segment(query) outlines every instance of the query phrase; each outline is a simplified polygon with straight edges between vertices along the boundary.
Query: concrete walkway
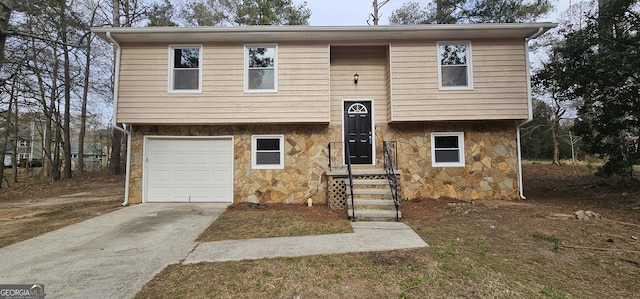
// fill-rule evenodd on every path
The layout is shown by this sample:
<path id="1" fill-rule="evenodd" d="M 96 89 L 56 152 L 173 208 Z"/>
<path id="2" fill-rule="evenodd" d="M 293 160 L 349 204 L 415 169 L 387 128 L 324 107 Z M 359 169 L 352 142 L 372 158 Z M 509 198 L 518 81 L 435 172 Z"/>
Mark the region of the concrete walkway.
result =
<path id="1" fill-rule="evenodd" d="M 316 255 L 415 248 L 428 246 L 415 232 L 403 223 L 387 222 L 382 223 L 368 222 L 352 223 L 354 233 L 328 235 L 238 240 L 198 243 L 194 241 L 216 218 L 226 210 L 227 204 L 180 204 L 140 204 L 106 214 L 18 243 L 0 249 L 0 284 L 44 284 L 47 298 L 131 298 L 151 279 L 169 264 L 209 261 L 223 261 Z"/>
<path id="2" fill-rule="evenodd" d="M 417 248 L 428 246 L 412 229 L 403 223 L 395 222 L 352 222 L 353 233 L 334 234 L 328 235 L 270 238 L 263 239 L 229 240 L 214 242 L 206 242 L 199 244 L 193 252 L 188 255 L 184 263 L 231 261 L 280 257 L 292 257 L 325 254 L 333 254 Z"/>

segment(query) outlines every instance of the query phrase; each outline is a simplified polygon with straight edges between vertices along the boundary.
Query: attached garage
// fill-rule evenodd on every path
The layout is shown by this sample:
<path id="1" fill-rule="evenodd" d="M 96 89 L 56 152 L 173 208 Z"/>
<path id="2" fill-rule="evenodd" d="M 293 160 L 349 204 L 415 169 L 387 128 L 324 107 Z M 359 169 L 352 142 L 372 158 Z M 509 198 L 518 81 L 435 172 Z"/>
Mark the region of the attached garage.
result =
<path id="1" fill-rule="evenodd" d="M 143 194 L 144 202 L 220 202 L 229 203 L 233 202 L 233 137 L 166 137 L 146 136 L 144 142 L 144 162 L 143 173 L 144 181 Z"/>

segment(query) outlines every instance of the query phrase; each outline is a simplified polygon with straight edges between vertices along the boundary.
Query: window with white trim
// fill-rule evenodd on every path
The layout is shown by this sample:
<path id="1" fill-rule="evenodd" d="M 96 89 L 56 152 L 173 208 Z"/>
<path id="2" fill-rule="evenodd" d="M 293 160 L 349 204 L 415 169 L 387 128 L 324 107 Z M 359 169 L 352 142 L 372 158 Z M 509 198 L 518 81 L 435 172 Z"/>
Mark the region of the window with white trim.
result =
<path id="1" fill-rule="evenodd" d="M 28 145 L 28 144 L 27 140 L 21 140 L 23 139 L 19 140 L 18 145 L 20 147 L 27 147 Z"/>
<path id="2" fill-rule="evenodd" d="M 252 169 L 284 169 L 284 146 L 283 135 L 252 135 Z"/>
<path id="3" fill-rule="evenodd" d="M 245 45 L 245 79 L 244 88 L 246 92 L 276 92 L 278 87 L 277 76 L 277 45 Z"/>
<path id="4" fill-rule="evenodd" d="M 471 55 L 471 44 L 468 42 L 438 42 L 438 64 L 439 86 L 442 89 L 473 89 L 472 78 Z"/>
<path id="5" fill-rule="evenodd" d="M 432 165 L 434 167 L 462 167 L 465 165 L 464 156 L 464 132 L 435 132 L 431 134 L 431 143 Z"/>
<path id="6" fill-rule="evenodd" d="M 169 92 L 201 92 L 201 60 L 202 46 L 198 45 L 176 45 L 170 46 L 169 79 Z"/>

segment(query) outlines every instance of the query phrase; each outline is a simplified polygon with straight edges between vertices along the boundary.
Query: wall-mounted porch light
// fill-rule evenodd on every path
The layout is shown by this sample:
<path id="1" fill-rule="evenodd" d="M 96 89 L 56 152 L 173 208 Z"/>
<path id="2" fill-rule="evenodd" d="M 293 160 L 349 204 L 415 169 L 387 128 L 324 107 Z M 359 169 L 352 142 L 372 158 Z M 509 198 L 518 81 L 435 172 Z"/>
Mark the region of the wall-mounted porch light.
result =
<path id="1" fill-rule="evenodd" d="M 359 77 L 358 73 L 356 73 L 353 78 L 355 86 L 356 85 L 358 84 Z"/>

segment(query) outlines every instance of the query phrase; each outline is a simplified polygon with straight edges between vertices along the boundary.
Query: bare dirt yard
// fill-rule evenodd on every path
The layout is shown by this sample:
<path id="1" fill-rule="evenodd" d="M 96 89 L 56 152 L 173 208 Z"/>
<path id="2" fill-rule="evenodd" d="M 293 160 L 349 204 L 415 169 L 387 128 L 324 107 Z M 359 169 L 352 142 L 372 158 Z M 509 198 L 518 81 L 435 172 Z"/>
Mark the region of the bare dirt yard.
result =
<path id="1" fill-rule="evenodd" d="M 124 176 L 111 176 L 104 174 L 86 174 L 82 176 L 57 182 L 44 182 L 33 179 L 32 175 L 21 172 L 18 183 L 3 184 L 3 187 L 0 191 L 0 247 L 2 247 L 34 237 L 53 230 L 79 222 L 121 208 L 124 192 Z"/>

